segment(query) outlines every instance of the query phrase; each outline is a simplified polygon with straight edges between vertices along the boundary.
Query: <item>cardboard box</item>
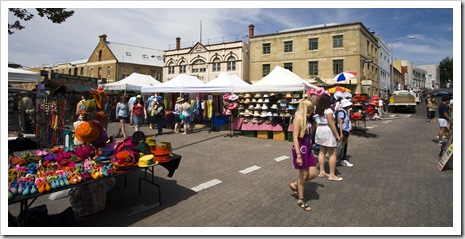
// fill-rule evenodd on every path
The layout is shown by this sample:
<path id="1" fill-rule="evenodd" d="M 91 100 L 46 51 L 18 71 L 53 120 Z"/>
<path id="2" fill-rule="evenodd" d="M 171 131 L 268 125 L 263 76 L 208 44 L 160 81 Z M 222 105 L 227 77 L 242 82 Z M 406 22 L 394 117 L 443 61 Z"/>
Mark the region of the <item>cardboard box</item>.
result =
<path id="1" fill-rule="evenodd" d="M 257 131 L 257 138 L 268 139 L 268 132 L 270 131 Z"/>
<path id="2" fill-rule="evenodd" d="M 272 132 L 273 134 L 273 138 L 274 140 L 278 140 L 285 141 L 286 140 L 285 135 L 283 131 L 274 131 Z"/>

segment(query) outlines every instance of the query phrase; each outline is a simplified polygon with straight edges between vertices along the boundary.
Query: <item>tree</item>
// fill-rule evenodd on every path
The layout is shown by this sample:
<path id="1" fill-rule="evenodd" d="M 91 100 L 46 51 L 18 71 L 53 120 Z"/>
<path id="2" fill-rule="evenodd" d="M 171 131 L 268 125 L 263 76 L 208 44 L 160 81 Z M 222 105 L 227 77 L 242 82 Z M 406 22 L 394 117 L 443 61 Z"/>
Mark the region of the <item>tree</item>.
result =
<path id="1" fill-rule="evenodd" d="M 63 8 L 37 8 L 35 9 L 40 17 L 46 17 L 54 23 L 60 24 L 66 21 L 66 19 L 70 17 L 74 14 L 74 10 L 67 11 Z M 20 30 L 25 28 L 20 21 L 21 20 L 26 21 L 33 19 L 34 15 L 25 9 L 15 8 L 10 8 L 9 11 L 13 13 L 15 17 L 19 18 L 20 20 L 17 20 L 13 23 L 8 25 L 8 31 L 9 35 L 14 33 L 13 29 Z"/>
<path id="2" fill-rule="evenodd" d="M 441 60 L 439 65 L 440 73 L 440 86 L 441 88 L 445 87 L 449 80 L 450 80 L 451 83 L 453 83 L 453 58 L 452 58 L 447 57 L 442 60 Z"/>

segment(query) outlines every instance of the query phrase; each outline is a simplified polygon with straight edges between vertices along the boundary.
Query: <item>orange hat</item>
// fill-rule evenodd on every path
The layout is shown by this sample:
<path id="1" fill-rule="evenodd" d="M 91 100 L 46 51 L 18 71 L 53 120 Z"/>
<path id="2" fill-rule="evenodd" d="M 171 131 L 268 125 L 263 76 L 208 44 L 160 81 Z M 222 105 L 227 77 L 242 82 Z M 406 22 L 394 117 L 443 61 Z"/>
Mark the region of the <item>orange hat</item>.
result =
<path id="1" fill-rule="evenodd" d="M 153 153 L 154 155 L 154 160 L 160 162 L 166 162 L 171 160 L 171 157 L 169 151 L 164 147 L 158 146 Z"/>
<path id="2" fill-rule="evenodd" d="M 100 131 L 98 125 L 93 121 L 85 121 L 78 126 L 75 131 L 75 137 L 80 141 L 86 143 L 90 143 L 100 135 Z"/>

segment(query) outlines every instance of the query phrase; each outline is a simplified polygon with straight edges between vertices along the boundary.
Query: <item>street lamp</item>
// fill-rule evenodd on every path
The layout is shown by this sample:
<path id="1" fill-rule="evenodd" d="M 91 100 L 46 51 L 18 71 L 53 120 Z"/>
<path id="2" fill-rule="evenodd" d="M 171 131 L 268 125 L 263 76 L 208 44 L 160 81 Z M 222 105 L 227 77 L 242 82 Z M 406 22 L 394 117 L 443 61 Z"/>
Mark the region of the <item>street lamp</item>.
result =
<path id="1" fill-rule="evenodd" d="M 410 40 L 415 38 L 415 36 L 409 36 L 405 37 L 394 39 L 390 42 L 391 48 L 391 77 L 390 81 L 391 85 L 390 90 L 391 88 L 391 94 L 393 90 L 394 92 L 394 79 L 393 62 L 393 54 L 394 56 L 393 49 L 393 42 L 407 39 Z"/>

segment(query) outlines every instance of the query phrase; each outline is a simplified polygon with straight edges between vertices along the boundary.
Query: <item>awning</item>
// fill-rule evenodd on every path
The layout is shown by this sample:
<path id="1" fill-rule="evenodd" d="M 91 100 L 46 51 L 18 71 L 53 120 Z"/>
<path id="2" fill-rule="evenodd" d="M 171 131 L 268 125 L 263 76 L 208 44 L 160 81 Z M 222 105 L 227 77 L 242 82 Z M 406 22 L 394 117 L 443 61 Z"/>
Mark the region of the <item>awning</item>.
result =
<path id="1" fill-rule="evenodd" d="M 81 92 L 87 92 L 91 90 L 91 88 L 96 89 L 97 89 L 97 85 L 93 85 L 77 84 L 62 84 L 68 89 L 72 91 Z"/>
<path id="2" fill-rule="evenodd" d="M 71 91 L 80 93 L 85 92 L 90 92 L 91 90 L 91 88 L 96 89 L 98 88 L 98 85 L 90 84 L 79 84 L 67 82 L 65 82 L 57 80 L 49 80 L 44 84 L 51 86 L 51 91 L 53 92 L 62 87 L 63 87 L 67 90 L 65 91 Z"/>

